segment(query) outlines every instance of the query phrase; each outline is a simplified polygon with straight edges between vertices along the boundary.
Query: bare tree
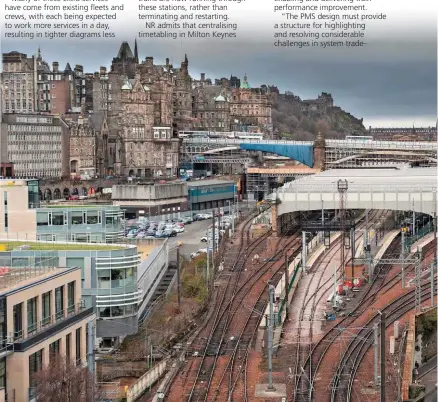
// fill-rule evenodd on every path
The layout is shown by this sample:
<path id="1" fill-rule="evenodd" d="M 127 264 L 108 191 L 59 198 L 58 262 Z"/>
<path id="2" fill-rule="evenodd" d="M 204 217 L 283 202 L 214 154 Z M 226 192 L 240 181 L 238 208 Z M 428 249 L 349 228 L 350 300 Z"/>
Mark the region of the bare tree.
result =
<path id="1" fill-rule="evenodd" d="M 77 366 L 73 361 L 65 358 L 64 356 L 57 355 L 50 358 L 50 364 L 45 367 L 36 373 L 34 377 L 36 384 L 36 400 L 47 402 L 93 402 L 99 399 L 93 376 L 88 369 L 81 365 Z"/>

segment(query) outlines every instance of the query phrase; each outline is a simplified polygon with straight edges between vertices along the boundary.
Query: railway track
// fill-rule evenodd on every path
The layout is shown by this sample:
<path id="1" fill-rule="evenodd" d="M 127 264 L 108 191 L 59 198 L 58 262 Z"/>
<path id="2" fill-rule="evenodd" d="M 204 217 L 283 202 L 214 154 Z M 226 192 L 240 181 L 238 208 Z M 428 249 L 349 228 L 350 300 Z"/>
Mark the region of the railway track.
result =
<path id="1" fill-rule="evenodd" d="M 208 334 L 208 338 L 197 369 L 196 376 L 190 390 L 187 401 L 203 401 L 207 398 L 217 361 L 222 349 L 227 329 L 231 315 L 231 311 L 230 307 L 234 299 L 239 292 L 238 283 L 248 256 L 270 235 L 269 231 L 249 244 L 249 232 L 251 224 L 251 219 L 244 227 L 241 233 L 240 238 L 239 253 L 229 273 L 225 288 L 222 294 L 219 298 L 219 302 L 216 313 L 213 318 L 212 322 L 212 326 Z M 213 360 L 211 363 L 208 358 L 213 356 Z"/>
<path id="2" fill-rule="evenodd" d="M 377 295 L 384 294 L 396 286 L 400 281 L 398 273 L 387 280 L 390 269 L 383 265 L 376 267 L 377 274 L 375 275 L 371 284 L 365 290 L 362 294 L 359 303 L 353 309 L 348 316 L 344 318 L 336 324 L 314 345 L 311 355 L 306 358 L 304 369 L 310 366 L 308 378 L 303 379 L 302 372 L 299 376 L 300 381 L 306 381 L 308 385 L 305 391 L 301 395 L 301 400 L 312 401 L 316 376 L 324 357 L 331 346 L 332 346 L 339 334 L 339 328 L 346 328 L 352 324 L 374 302 Z M 425 258 L 430 257 L 433 251 L 432 245 L 429 245 L 422 249 L 426 251 Z M 388 249 L 385 255 L 390 254 L 398 244 L 396 241 L 396 246 L 394 245 Z M 414 265 L 406 267 L 406 274 L 414 269 Z"/>
<path id="3" fill-rule="evenodd" d="M 305 400 L 308 393 L 308 385 L 305 378 L 311 379 L 312 375 L 313 335 L 313 323 L 315 316 L 316 307 L 324 296 L 332 289 L 333 277 L 332 272 L 326 274 L 332 260 L 338 253 L 342 245 L 342 239 L 338 238 L 328 253 L 322 256 L 322 260 L 318 261 L 316 267 L 323 265 L 323 268 L 319 270 L 317 279 L 313 276 L 308 282 L 304 295 L 302 306 L 300 312 L 297 331 L 296 346 L 296 354 L 294 372 L 295 381 L 293 395 L 295 400 Z M 379 218 L 387 212 L 383 211 L 373 211 L 370 218 L 371 221 Z M 343 277 L 342 267 L 336 267 L 337 281 Z M 307 335 L 303 333 L 303 321 L 309 322 L 309 327 Z M 309 294 L 311 285 L 315 284 L 316 279 L 316 290 Z M 358 227 L 359 231 L 366 223 L 362 223 Z M 362 234 L 357 237 L 358 241 L 364 235 Z M 318 267 L 314 269 L 318 272 Z"/>
<path id="4" fill-rule="evenodd" d="M 216 401 L 223 399 L 230 402 L 238 393 L 238 400 L 248 400 L 247 383 L 247 369 L 249 351 L 260 322 L 261 314 L 266 307 L 265 292 L 268 282 L 277 283 L 283 274 L 283 263 L 277 263 L 278 259 L 285 251 L 293 247 L 297 254 L 301 243 L 298 233 L 289 237 L 290 227 L 286 235 L 283 235 L 277 243 L 274 251 L 267 261 L 259 266 L 256 271 L 249 274 L 243 283 L 239 285 L 242 272 L 246 262 L 254 250 L 254 246 L 251 252 L 245 250 L 231 270 L 237 273 L 233 279 L 234 285 L 230 286 L 232 279 L 230 275 L 214 321 L 205 349 L 201 358 L 196 377 L 187 400 L 192 401 L 206 401 L 210 399 Z M 221 358 L 230 349 L 231 354 Z M 235 362 L 239 360 L 244 362 L 238 366 Z M 224 363 L 218 365 L 220 357 Z M 230 340 L 230 335 L 234 336 Z"/>
<path id="5" fill-rule="evenodd" d="M 372 343 L 370 339 L 373 335 L 374 331 L 372 326 L 379 322 L 379 314 L 376 314 L 370 319 L 349 344 L 341 358 L 340 362 L 332 381 L 332 388 L 330 401 L 333 402 L 344 400 L 351 402 L 355 376 L 362 360 Z M 415 307 L 415 288 L 408 293 L 398 298 L 382 309 L 382 312 L 387 314 L 385 325 L 387 328 L 398 319 L 410 311 Z M 421 287 L 421 291 L 422 297 L 430 294 L 431 283 L 424 283 Z M 436 286 L 434 292 L 436 295 Z"/>
<path id="6" fill-rule="evenodd" d="M 261 315 L 265 310 L 267 304 L 266 295 L 267 283 L 277 284 L 284 272 L 284 264 L 281 262 L 273 261 L 267 263 L 265 266 L 258 270 L 257 275 L 249 286 L 246 295 L 255 294 L 251 302 L 245 299 L 245 305 L 239 303 L 233 315 L 234 317 L 238 318 L 237 327 L 246 313 L 246 318 L 237 338 L 229 360 L 218 384 L 215 393 L 216 397 L 214 401 L 218 401 L 218 396 L 222 387 L 228 389 L 225 401 L 232 401 L 234 396 L 237 395 L 237 401 L 248 401 L 247 385 L 248 355 L 262 317 Z M 288 257 L 295 257 L 299 250 L 300 240 L 299 235 L 294 235 L 289 239 L 286 237 L 282 238 L 278 244 L 274 253 L 275 258 L 283 256 L 284 249 L 297 248 L 292 255 L 288 255 Z M 237 366 L 236 363 L 239 352 L 243 354 L 243 364 Z M 239 313 L 237 317 L 235 313 Z"/>

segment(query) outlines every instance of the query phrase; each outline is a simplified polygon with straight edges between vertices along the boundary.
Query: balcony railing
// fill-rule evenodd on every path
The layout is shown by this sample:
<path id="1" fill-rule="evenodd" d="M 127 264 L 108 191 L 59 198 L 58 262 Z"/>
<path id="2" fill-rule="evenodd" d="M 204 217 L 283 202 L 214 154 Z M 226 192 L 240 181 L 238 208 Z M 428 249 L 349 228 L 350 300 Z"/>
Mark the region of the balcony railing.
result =
<path id="1" fill-rule="evenodd" d="M 61 310 L 50 316 L 45 317 L 41 320 L 31 324 L 27 328 L 27 335 L 25 336 L 24 330 L 17 331 L 9 335 L 14 342 L 21 342 L 42 332 L 47 330 L 53 326 L 69 318 L 74 315 L 79 313 L 86 309 L 85 305 L 82 300 L 80 303 L 69 306 L 65 309 Z"/>

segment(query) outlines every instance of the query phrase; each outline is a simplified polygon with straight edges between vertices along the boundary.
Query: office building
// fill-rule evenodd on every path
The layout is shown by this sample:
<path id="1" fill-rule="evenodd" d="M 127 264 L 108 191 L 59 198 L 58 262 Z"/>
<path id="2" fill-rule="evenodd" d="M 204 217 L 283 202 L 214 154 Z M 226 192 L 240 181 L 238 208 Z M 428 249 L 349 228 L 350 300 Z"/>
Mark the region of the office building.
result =
<path id="1" fill-rule="evenodd" d="M 93 347 L 87 344 L 87 332 L 93 329 L 95 317 L 92 308 L 85 307 L 81 299 L 81 269 L 77 267 L 67 268 L 57 268 L 53 266 L 28 266 L 18 267 L 4 266 L 0 278 L 0 400 L 15 401 L 33 401 L 35 392 L 35 374 L 59 354 L 75 361 L 78 365 L 87 363 L 87 354 Z"/>

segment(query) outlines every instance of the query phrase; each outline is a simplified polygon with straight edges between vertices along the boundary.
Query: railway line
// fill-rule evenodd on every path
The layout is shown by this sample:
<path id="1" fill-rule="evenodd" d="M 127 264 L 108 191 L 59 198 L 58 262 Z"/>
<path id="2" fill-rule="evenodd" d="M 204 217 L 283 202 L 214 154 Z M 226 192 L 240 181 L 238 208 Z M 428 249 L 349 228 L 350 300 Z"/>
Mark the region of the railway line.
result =
<path id="1" fill-rule="evenodd" d="M 374 332 L 372 326 L 379 321 L 380 314 L 376 314 L 367 322 L 365 326 L 350 343 L 341 358 L 340 363 L 333 378 L 330 402 L 344 401 L 351 402 L 352 398 L 352 392 L 357 371 L 361 362 L 367 351 L 372 344 L 371 338 Z M 387 328 L 397 320 L 415 307 L 415 288 L 406 294 L 401 296 L 382 309 L 381 312 L 387 314 L 385 325 Z M 431 290 L 430 282 L 421 285 L 421 291 L 422 297 L 429 295 Z M 436 285 L 433 292 L 436 296 Z M 435 277 L 435 284 L 438 282 Z"/>
<path id="2" fill-rule="evenodd" d="M 309 279 L 305 290 L 302 305 L 300 310 L 295 343 L 296 345 L 294 375 L 295 380 L 293 394 L 296 401 L 306 399 L 307 392 L 307 386 L 305 378 L 311 378 L 312 372 L 312 361 L 311 357 L 313 353 L 313 330 L 316 308 L 321 301 L 332 288 L 333 278 L 334 271 L 328 271 L 329 267 L 332 261 L 339 251 L 342 245 L 342 239 L 338 238 L 331 248 L 317 263 L 314 269 L 315 274 L 310 281 Z M 370 217 L 370 221 L 376 220 L 386 213 L 386 211 L 373 211 Z M 343 277 L 342 267 L 336 267 L 337 281 Z M 303 330 L 303 322 L 309 322 L 309 327 L 307 333 Z M 358 230 L 362 229 L 366 223 L 359 223 Z M 364 235 L 360 234 L 357 238 L 358 241 Z M 310 294 L 312 284 L 315 289 Z M 316 279 L 315 275 L 318 275 Z"/>
<path id="3" fill-rule="evenodd" d="M 244 272 L 245 264 L 254 252 L 259 253 L 270 232 L 252 241 L 249 237 L 250 222 L 246 222 L 240 234 L 240 241 L 238 255 L 230 269 L 221 274 L 228 277 L 222 292 L 218 295 L 212 318 L 205 322 L 198 338 L 207 340 L 203 346 L 199 348 L 198 357 L 191 360 L 181 379 L 180 386 L 190 391 L 182 391 L 174 398 L 169 394 L 169 400 L 205 401 L 209 399 L 217 401 L 222 399 L 227 400 L 238 394 L 240 400 L 248 400 L 246 381 L 247 355 L 258 328 L 261 317 L 259 311 L 263 311 L 266 306 L 265 291 L 268 281 L 278 282 L 283 272 L 283 263 L 277 263 L 277 257 L 283 255 L 284 249 L 294 247 L 298 253 L 301 238 L 296 234 L 290 237 L 284 236 L 280 238 L 273 253 L 267 261 L 248 273 Z M 243 363 L 237 366 L 237 359 Z M 223 356 L 230 349 L 231 353 Z M 243 360 L 239 359 L 243 353 Z M 194 379 L 190 376 L 194 373 Z M 225 396 L 223 390 L 227 390 Z M 222 364 L 225 359 L 226 363 Z"/>
<path id="4" fill-rule="evenodd" d="M 314 389 L 318 371 L 326 354 L 338 337 L 340 328 L 347 328 L 366 312 L 375 300 L 377 295 L 382 295 L 388 292 L 396 286 L 400 281 L 399 273 L 389 276 L 391 270 L 391 266 L 379 265 L 374 269 L 376 273 L 370 285 L 364 290 L 358 303 L 352 310 L 348 316 L 344 318 L 332 327 L 324 335 L 312 348 L 312 352 L 306 359 L 303 367 L 304 371 L 298 374 L 298 382 L 301 382 L 301 386 L 302 392 L 293 396 L 293 401 L 311 401 L 314 396 L 315 388 Z M 400 245 L 399 240 L 396 240 L 389 248 L 385 254 L 385 256 L 394 252 Z M 424 258 L 430 258 L 433 254 L 433 246 L 430 244 L 423 249 L 425 251 Z M 405 268 L 405 273 L 409 274 L 414 268 L 413 264 Z M 302 374 L 309 372 L 306 376 Z M 308 385 L 303 387 L 303 383 Z"/>
<path id="5" fill-rule="evenodd" d="M 282 269 L 282 265 L 269 260 L 263 264 L 243 283 L 239 287 L 237 279 L 235 283 L 236 289 L 226 306 L 227 316 L 224 326 L 221 330 L 220 346 L 216 351 L 213 361 L 207 369 L 210 374 L 205 383 L 200 383 L 201 393 L 201 399 L 192 399 L 193 401 L 202 400 L 206 401 L 210 398 L 215 401 L 223 400 L 230 400 L 236 388 L 236 380 L 241 374 L 245 379 L 245 366 L 236 367 L 236 357 L 239 351 L 247 354 L 261 318 L 259 311 L 266 307 L 266 302 L 263 298 L 268 281 L 273 281 L 278 272 Z M 273 257 L 277 257 L 283 253 L 283 249 L 299 244 L 301 238 L 296 235 L 289 238 L 283 237 L 277 244 Z M 223 365 L 217 365 L 219 356 L 225 353 L 224 340 L 227 333 L 233 340 L 226 345 L 231 348 L 231 356 L 224 358 L 228 361 Z M 246 384 L 243 384 L 244 394 L 247 395 Z M 228 390 L 227 395 L 221 393 L 224 389 Z M 214 328 L 216 340 L 219 335 Z M 280 266 L 274 269 L 274 265 Z"/>

